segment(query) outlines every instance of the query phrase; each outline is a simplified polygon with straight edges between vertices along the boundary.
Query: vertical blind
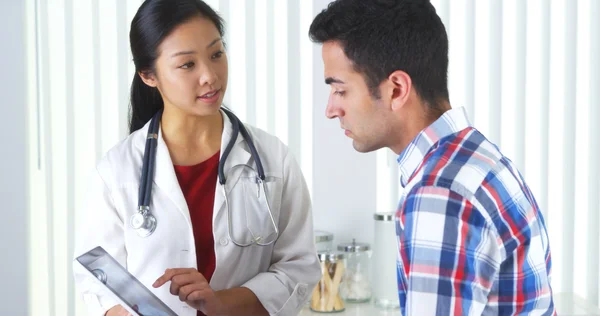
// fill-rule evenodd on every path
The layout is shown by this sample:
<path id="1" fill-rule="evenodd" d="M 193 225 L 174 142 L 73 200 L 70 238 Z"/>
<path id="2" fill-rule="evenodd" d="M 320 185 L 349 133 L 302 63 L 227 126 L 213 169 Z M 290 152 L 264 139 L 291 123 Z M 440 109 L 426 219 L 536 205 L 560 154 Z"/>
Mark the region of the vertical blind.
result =
<path id="1" fill-rule="evenodd" d="M 553 287 L 555 292 L 573 292 L 597 306 L 599 297 L 600 168 L 595 163 L 600 154 L 600 18 L 600 0 L 451 0 L 432 0 L 448 31 L 450 43 L 449 85 L 452 105 L 466 107 L 472 122 L 518 165 L 542 208 L 550 234 L 553 257 Z M 31 315 L 78 315 L 84 311 L 75 293 L 71 269 L 77 209 L 86 208 L 83 199 L 88 177 L 101 156 L 127 134 L 128 91 L 134 70 L 128 42 L 129 24 L 142 0 L 27 0 L 29 34 L 29 105 L 30 261 Z M 331 159 L 313 151 L 313 111 L 323 111 L 327 96 L 323 95 L 321 104 L 313 104 L 313 86 L 322 85 L 322 74 L 313 72 L 313 47 L 307 36 L 315 1 L 281 0 L 212 0 L 207 2 L 223 16 L 226 22 L 226 41 L 230 65 L 229 86 L 224 100 L 243 120 L 276 135 L 289 146 L 300 163 L 310 188 L 312 184 L 312 164 L 315 159 Z M 396 156 L 387 149 L 377 151 L 377 209 L 396 209 L 400 191 Z"/>

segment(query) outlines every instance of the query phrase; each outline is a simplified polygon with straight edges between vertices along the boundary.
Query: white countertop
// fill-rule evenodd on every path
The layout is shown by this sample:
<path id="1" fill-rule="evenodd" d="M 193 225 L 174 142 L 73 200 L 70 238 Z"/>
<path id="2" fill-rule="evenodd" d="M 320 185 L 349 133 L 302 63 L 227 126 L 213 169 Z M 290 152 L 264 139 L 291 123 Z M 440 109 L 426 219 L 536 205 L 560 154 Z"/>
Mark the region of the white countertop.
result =
<path id="1" fill-rule="evenodd" d="M 600 315 L 600 308 L 593 305 L 577 295 L 562 293 L 554 294 L 554 298 L 558 315 Z M 377 307 L 371 302 L 369 303 L 356 304 L 350 303 L 346 303 L 346 309 L 341 312 L 331 314 L 334 315 L 345 316 L 349 315 L 356 316 L 361 316 L 365 315 L 370 316 L 399 316 L 400 312 L 399 309 L 389 310 L 384 310 Z M 324 313 L 312 312 L 307 305 L 300 313 L 299 316 L 310 316 L 327 315 Z"/>
<path id="2" fill-rule="evenodd" d="M 329 313 L 332 315 L 339 316 L 337 315 L 344 316 L 350 315 L 355 316 L 361 316 L 365 315 L 372 316 L 401 316 L 399 308 L 389 310 L 385 310 L 375 306 L 371 301 L 367 303 L 345 303 L 345 310 L 341 312 Z M 315 312 L 311 311 L 309 307 L 307 306 L 300 312 L 299 316 L 312 316 L 327 315 L 327 313 Z"/>

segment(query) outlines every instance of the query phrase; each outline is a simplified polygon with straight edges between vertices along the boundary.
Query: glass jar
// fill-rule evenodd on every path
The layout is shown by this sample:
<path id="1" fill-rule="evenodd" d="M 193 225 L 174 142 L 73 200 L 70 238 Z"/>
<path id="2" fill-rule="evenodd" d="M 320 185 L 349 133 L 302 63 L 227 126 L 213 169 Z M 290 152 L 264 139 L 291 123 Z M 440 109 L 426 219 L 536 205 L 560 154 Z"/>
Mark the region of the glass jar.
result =
<path id="1" fill-rule="evenodd" d="M 399 307 L 397 276 L 397 268 L 396 263 L 398 250 L 395 226 L 395 213 L 374 213 L 375 227 L 375 241 L 373 247 L 373 266 L 374 270 L 373 287 L 373 298 L 376 306 L 386 309 L 395 308 Z"/>
<path id="2" fill-rule="evenodd" d="M 340 312 L 346 309 L 339 292 L 340 287 L 342 283 L 345 271 L 345 257 L 343 253 L 328 251 L 318 252 L 318 257 L 321 265 L 322 277 L 312 293 L 310 308 L 312 311 L 328 313 Z"/>
<path id="3" fill-rule="evenodd" d="M 315 240 L 315 244 L 317 252 L 319 252 L 330 251 L 334 249 L 333 246 L 333 240 L 334 236 L 332 233 L 324 231 L 319 230 L 315 230 L 314 232 Z"/>
<path id="4" fill-rule="evenodd" d="M 371 256 L 370 245 L 366 243 L 358 243 L 353 239 L 352 243 L 338 244 L 338 251 L 343 251 L 346 255 L 346 271 L 344 277 L 344 281 L 341 287 L 340 293 L 343 299 L 348 302 L 360 303 L 370 301 L 372 294 L 372 289 L 369 275 L 371 264 L 370 265 Z"/>

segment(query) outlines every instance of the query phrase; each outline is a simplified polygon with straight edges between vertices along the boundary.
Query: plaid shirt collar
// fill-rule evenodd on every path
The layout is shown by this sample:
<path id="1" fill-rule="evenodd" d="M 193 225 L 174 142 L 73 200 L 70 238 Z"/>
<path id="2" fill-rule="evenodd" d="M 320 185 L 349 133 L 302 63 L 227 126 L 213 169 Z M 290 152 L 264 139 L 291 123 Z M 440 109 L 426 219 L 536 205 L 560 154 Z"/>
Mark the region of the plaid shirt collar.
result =
<path id="1" fill-rule="evenodd" d="M 403 188 L 407 185 L 410 178 L 424 159 L 427 154 L 436 144 L 440 139 L 458 132 L 472 126 L 468 119 L 466 110 L 462 107 L 451 109 L 446 112 L 432 124 L 420 132 L 404 150 L 399 156 L 397 160 L 400 168 L 401 176 L 400 182 Z"/>

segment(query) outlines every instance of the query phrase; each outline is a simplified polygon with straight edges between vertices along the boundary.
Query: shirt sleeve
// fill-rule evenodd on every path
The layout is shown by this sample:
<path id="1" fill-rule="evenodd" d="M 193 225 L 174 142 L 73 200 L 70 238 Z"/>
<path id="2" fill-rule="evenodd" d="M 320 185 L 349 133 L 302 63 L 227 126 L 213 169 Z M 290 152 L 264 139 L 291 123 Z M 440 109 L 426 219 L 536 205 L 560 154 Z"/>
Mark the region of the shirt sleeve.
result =
<path id="1" fill-rule="evenodd" d="M 500 269 L 501 255 L 501 242 L 494 228 L 471 202 L 459 194 L 445 188 L 425 186 L 413 188 L 406 198 L 399 212 L 398 225 L 399 250 L 398 263 L 398 286 L 403 315 L 480 315 L 486 305 L 492 284 Z"/>

